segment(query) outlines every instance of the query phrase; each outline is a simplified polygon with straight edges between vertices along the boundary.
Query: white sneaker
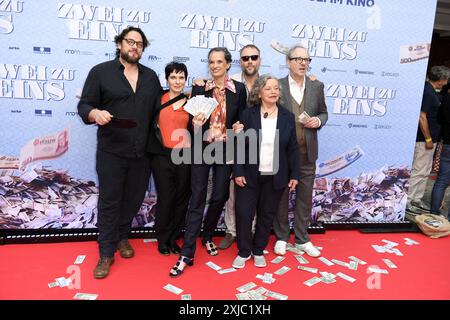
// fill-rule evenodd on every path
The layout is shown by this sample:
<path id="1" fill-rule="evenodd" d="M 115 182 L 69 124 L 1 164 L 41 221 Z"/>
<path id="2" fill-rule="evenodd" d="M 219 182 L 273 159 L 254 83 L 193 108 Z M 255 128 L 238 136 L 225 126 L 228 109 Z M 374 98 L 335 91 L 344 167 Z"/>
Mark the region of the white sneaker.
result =
<path id="1" fill-rule="evenodd" d="M 267 265 L 265 258 L 263 255 L 259 256 L 255 255 L 253 256 L 254 258 L 254 263 L 255 267 L 266 267 Z"/>
<path id="2" fill-rule="evenodd" d="M 239 269 L 244 268 L 245 266 L 246 261 L 250 259 L 252 257 L 250 256 L 249 256 L 245 258 L 241 257 L 238 255 L 234 260 L 232 264 L 232 267 Z"/>
<path id="3" fill-rule="evenodd" d="M 278 255 L 285 255 L 286 253 L 286 249 L 287 243 L 286 241 L 278 240 L 275 245 L 274 248 L 274 253 Z"/>
<path id="4" fill-rule="evenodd" d="M 318 257 L 322 254 L 321 253 L 311 242 L 307 242 L 303 244 L 296 244 L 295 247 L 307 253 L 309 256 L 314 257 Z"/>

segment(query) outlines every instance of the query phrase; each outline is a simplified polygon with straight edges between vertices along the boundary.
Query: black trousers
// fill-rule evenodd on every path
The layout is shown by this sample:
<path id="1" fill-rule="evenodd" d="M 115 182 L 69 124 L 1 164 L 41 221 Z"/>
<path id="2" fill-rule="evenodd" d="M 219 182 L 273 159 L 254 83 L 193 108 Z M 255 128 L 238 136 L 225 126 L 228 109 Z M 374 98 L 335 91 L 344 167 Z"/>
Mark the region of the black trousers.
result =
<path id="1" fill-rule="evenodd" d="M 212 167 L 213 172 L 212 191 L 207 212 L 205 218 L 203 229 L 203 241 L 211 240 L 221 214 L 225 203 L 228 199 L 229 195 L 229 188 L 232 166 L 225 164 L 215 164 L 211 165 L 203 164 L 193 164 L 191 167 L 191 188 L 192 194 L 191 199 L 186 217 L 186 221 L 184 239 L 181 255 L 191 258 L 193 258 L 196 250 L 196 238 L 200 235 L 204 212 L 207 200 L 207 192 L 209 172 Z"/>
<path id="2" fill-rule="evenodd" d="M 98 239 L 100 256 L 104 256 L 113 257 L 119 241 L 128 238 L 129 231 L 130 233 L 132 220 L 139 210 L 144 198 L 148 185 L 150 173 L 150 161 L 148 156 L 144 156 L 139 158 L 125 158 L 99 150 L 97 150 L 97 156 L 96 167 L 99 183 L 98 216 L 98 223 L 99 235 Z"/>
<path id="3" fill-rule="evenodd" d="M 190 165 L 185 164 L 175 165 L 171 160 L 170 155 L 152 155 L 151 163 L 157 191 L 156 219 L 155 228 L 158 243 L 165 244 L 176 241 L 184 225 L 187 209 L 191 192 L 190 187 Z"/>
<path id="4" fill-rule="evenodd" d="M 236 218 L 237 244 L 239 250 L 238 255 L 245 258 L 252 254 L 257 255 L 263 255 L 263 251 L 266 247 L 268 243 L 273 222 L 275 216 L 279 205 L 282 194 L 284 189 L 274 189 L 273 184 L 273 176 L 269 175 L 260 175 L 258 179 L 258 185 L 255 187 L 244 186 L 243 188 L 236 185 L 236 206 L 235 204 Z M 256 210 L 256 219 L 255 234 L 252 233 L 252 225 Z"/>

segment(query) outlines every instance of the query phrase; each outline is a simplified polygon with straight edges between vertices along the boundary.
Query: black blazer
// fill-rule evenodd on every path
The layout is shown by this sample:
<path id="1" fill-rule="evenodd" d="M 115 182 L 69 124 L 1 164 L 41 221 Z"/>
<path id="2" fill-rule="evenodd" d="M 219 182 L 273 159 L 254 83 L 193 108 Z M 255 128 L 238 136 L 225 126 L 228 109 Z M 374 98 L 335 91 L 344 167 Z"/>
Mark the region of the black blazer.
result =
<path id="1" fill-rule="evenodd" d="M 282 107 L 278 107 L 277 129 L 278 141 L 278 153 L 274 153 L 275 161 L 279 162 L 278 170 L 275 169 L 273 181 L 275 189 L 281 189 L 286 187 L 290 179 L 294 179 L 299 180 L 299 149 L 296 137 L 295 120 L 294 114 Z M 257 105 L 242 112 L 241 121 L 244 125 L 244 130 L 253 129 L 258 130 L 257 159 L 257 164 L 250 164 L 248 160 L 249 153 L 251 149 L 247 142 L 245 147 L 246 157 L 245 164 L 239 163 L 239 156 L 235 159 L 235 163 L 233 167 L 233 176 L 236 177 L 244 176 L 246 178 L 247 186 L 254 187 L 258 184 L 259 166 L 259 156 L 261 140 L 261 106 Z"/>
<path id="2" fill-rule="evenodd" d="M 245 86 L 243 83 L 233 80 L 236 90 L 236 94 L 226 89 L 226 129 L 232 129 L 232 125 L 237 121 L 240 121 L 240 117 L 242 113 L 246 108 L 247 102 L 247 94 Z M 203 95 L 206 97 L 212 97 L 213 90 L 205 91 L 205 86 L 195 86 L 195 84 L 192 88 L 191 98 L 198 95 Z M 195 135 L 203 134 L 209 129 L 210 125 L 210 118 L 209 118 L 202 127 L 202 130 L 198 130 L 198 131 Z M 193 115 L 190 115 L 189 128 L 189 132 L 194 132 L 192 122 Z M 201 138 L 198 137 L 191 140 L 192 149 L 197 141 L 201 141 Z M 223 158 L 224 163 L 233 159 L 228 156 L 224 160 Z M 202 144 L 202 151 L 207 144 L 207 143 L 203 141 Z M 226 150 L 226 147 L 224 146 L 223 150 Z"/>

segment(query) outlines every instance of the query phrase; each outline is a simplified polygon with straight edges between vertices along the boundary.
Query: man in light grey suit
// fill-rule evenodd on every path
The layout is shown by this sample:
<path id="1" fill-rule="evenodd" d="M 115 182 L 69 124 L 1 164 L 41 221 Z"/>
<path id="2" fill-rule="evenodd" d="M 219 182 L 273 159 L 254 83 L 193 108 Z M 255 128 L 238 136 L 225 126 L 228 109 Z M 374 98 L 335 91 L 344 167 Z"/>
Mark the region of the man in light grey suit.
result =
<path id="1" fill-rule="evenodd" d="M 296 115 L 296 130 L 300 153 L 300 178 L 297 190 L 294 218 L 295 244 L 297 248 L 305 252 L 312 257 L 318 257 L 320 252 L 311 242 L 307 230 L 309 225 L 312 206 L 312 196 L 318 153 L 317 131 L 325 124 L 328 118 L 328 114 L 324 96 L 324 84 L 319 81 L 312 81 L 305 76 L 311 59 L 306 48 L 300 45 L 294 45 L 285 56 L 290 75 L 279 80 L 282 87 L 282 99 L 285 107 Z M 290 236 L 290 231 L 288 219 L 288 206 L 289 190 L 285 189 L 277 214 L 274 221 L 274 230 L 277 240 L 274 250 L 276 254 L 284 255 L 286 251 L 286 246 Z"/>

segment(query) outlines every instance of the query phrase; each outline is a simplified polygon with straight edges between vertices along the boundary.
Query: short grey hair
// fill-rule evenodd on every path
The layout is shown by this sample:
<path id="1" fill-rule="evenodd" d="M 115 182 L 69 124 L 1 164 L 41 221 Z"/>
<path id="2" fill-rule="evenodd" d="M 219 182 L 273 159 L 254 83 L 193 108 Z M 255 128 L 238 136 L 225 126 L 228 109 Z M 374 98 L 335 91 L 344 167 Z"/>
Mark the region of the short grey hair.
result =
<path id="1" fill-rule="evenodd" d="M 261 91 L 266 85 L 268 80 L 273 79 L 275 79 L 278 83 L 278 84 L 280 91 L 280 97 L 277 104 L 282 104 L 281 99 L 281 92 L 282 88 L 278 78 L 277 78 L 270 74 L 264 74 L 259 77 L 255 82 L 249 96 L 248 102 L 250 106 L 254 106 L 258 104 L 261 104 L 261 100 L 259 96 L 259 95 Z"/>
<path id="2" fill-rule="evenodd" d="M 293 52 L 297 49 L 303 49 L 307 51 L 305 52 L 308 52 L 307 47 L 306 49 L 303 45 L 299 44 L 297 44 L 291 47 L 290 48 L 287 52 L 286 55 L 286 60 L 289 60 L 291 57 Z M 309 52 L 308 55 L 309 57 Z"/>
<path id="3" fill-rule="evenodd" d="M 430 70 L 428 76 L 429 80 L 431 81 L 448 80 L 450 77 L 450 70 L 448 67 L 444 66 L 433 66 Z"/>

